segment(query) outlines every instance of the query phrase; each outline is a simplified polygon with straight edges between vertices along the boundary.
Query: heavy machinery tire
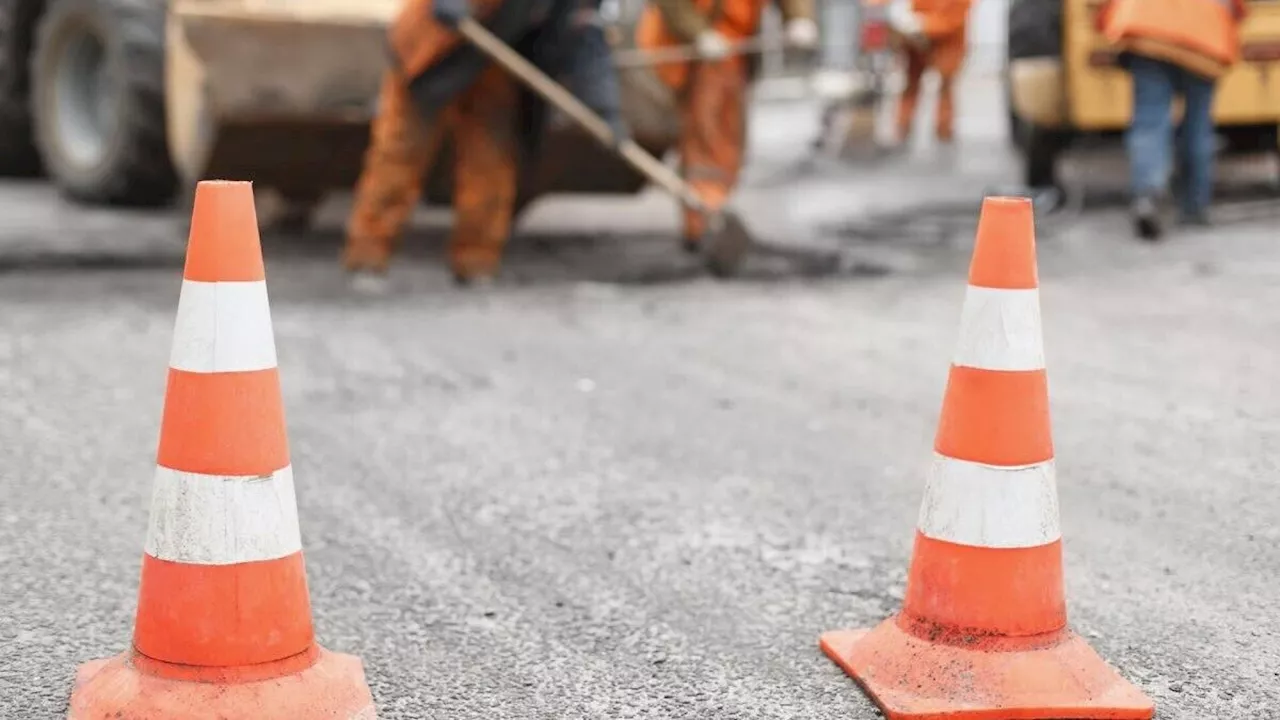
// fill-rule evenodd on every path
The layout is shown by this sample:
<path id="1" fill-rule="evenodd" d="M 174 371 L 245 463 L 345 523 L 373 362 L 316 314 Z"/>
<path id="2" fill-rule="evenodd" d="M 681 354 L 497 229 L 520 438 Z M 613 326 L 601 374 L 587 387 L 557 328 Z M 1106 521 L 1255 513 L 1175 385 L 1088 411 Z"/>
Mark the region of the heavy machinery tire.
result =
<path id="1" fill-rule="evenodd" d="M 49 172 L 63 193 L 82 202 L 128 205 L 160 205 L 172 200 L 177 184 L 166 141 L 164 82 L 164 46 L 165 4 L 163 0 L 53 0 L 39 26 L 32 66 L 33 113 L 36 141 Z"/>
<path id="2" fill-rule="evenodd" d="M 38 175 L 41 170 L 41 162 L 33 140 L 30 113 L 29 59 L 33 42 L 35 20 L 40 4 L 29 0 L 10 0 L 0 3 L 0 176 L 23 177 Z"/>

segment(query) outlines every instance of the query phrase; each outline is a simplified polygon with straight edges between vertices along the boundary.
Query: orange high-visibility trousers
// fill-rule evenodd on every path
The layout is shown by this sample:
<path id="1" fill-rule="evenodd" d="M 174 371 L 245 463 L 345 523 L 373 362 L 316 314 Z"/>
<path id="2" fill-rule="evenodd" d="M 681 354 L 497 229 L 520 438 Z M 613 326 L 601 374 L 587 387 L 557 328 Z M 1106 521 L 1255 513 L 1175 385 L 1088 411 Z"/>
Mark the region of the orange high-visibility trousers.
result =
<path id="1" fill-rule="evenodd" d="M 748 81 L 747 63 L 741 55 L 717 61 L 700 62 L 691 66 L 679 105 L 682 127 L 679 149 L 682 175 L 709 208 L 716 209 L 723 207 L 736 186 L 743 162 L 746 137 L 745 98 Z M 706 230 L 706 216 L 687 207 L 684 211 L 683 234 L 686 244 L 697 244 Z"/>
<path id="2" fill-rule="evenodd" d="M 343 262 L 348 269 L 383 272 L 421 194 L 423 182 L 447 133 L 453 137 L 455 158 L 453 196 L 455 219 L 447 255 L 452 272 L 463 278 L 495 273 L 509 235 L 517 187 L 518 141 L 517 88 L 513 79 L 494 65 L 483 72 L 472 87 L 462 93 L 434 119 L 423 118 L 411 101 L 404 76 L 393 70 L 385 74 L 380 93 L 380 101 L 348 225 Z"/>
<path id="3" fill-rule="evenodd" d="M 930 40 L 930 47 L 926 50 L 907 49 L 906 54 L 906 83 L 899 100 L 896 126 L 899 140 L 905 141 L 910 137 L 924 73 L 932 67 L 939 75 L 938 101 L 935 122 L 935 130 L 938 140 L 949 141 L 954 137 L 954 86 L 966 53 L 966 37 L 962 32 Z"/>

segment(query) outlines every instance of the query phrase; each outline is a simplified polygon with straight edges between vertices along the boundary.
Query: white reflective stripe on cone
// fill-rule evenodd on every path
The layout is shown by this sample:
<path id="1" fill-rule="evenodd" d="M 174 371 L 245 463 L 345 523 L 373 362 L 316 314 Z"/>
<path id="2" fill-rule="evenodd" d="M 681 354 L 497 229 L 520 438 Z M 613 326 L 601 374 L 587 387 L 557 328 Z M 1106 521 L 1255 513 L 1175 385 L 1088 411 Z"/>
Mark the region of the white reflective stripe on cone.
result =
<path id="1" fill-rule="evenodd" d="M 1045 366 L 1038 289 L 1009 290 L 969 286 L 966 291 L 961 317 L 958 345 L 952 362 L 958 366 L 999 371 L 1019 371 L 1042 370 Z"/>
<path id="2" fill-rule="evenodd" d="M 271 318 L 265 281 L 231 282 L 208 282 L 184 280 L 181 288 L 170 361 L 170 368 L 198 373 L 250 371 L 276 368 L 277 362 Z"/>
<path id="3" fill-rule="evenodd" d="M 159 466 L 156 471 L 149 524 L 145 547 L 146 553 L 158 559 L 189 564 L 222 565 L 277 559 L 301 551 L 301 543 L 291 465 L 264 477 L 217 476 L 183 472 Z"/>
<path id="4" fill-rule="evenodd" d="M 1005 548 L 1036 547 L 1054 542 L 1061 537 L 1054 460 L 1027 466 L 1011 467 L 992 466 L 936 455 L 928 476 L 918 523 L 920 533 L 935 539 L 974 547 Z"/>

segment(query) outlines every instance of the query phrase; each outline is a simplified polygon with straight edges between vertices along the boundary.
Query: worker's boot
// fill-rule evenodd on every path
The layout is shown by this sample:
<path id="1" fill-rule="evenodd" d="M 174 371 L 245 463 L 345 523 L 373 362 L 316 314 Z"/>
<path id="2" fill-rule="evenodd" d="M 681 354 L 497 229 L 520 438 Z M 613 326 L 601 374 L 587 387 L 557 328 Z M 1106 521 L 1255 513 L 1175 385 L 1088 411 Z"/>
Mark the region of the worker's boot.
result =
<path id="1" fill-rule="evenodd" d="M 456 284 L 461 287 L 485 288 L 492 285 L 495 281 L 501 261 L 500 252 L 487 247 L 471 244 L 454 246 L 450 249 L 449 258 L 450 271 Z"/>
<path id="2" fill-rule="evenodd" d="M 705 204 L 706 210 L 698 210 L 687 207 L 682 208 L 682 231 L 681 244 L 684 251 L 689 254 L 697 254 L 701 252 L 709 238 L 714 242 L 717 228 L 713 227 L 713 220 L 705 212 L 718 212 L 727 201 L 730 191 L 728 186 L 718 182 L 722 174 L 714 180 L 691 180 L 692 188 Z"/>
<path id="3" fill-rule="evenodd" d="M 1159 204 L 1155 195 L 1141 195 L 1134 199 L 1131 206 L 1131 216 L 1136 234 L 1141 239 L 1154 242 L 1160 239 L 1163 235 L 1163 227 L 1161 221 Z"/>
<path id="4" fill-rule="evenodd" d="M 379 296 L 387 294 L 390 284 L 386 273 L 369 270 L 357 270 L 350 273 L 348 283 L 351 290 L 361 295 L 374 296 Z"/>
<path id="5" fill-rule="evenodd" d="M 354 235 L 349 237 L 343 253 L 342 264 L 348 272 L 348 284 L 351 290 L 361 295 L 381 295 L 386 293 L 389 288 L 387 276 L 391 242 L 382 239 L 370 240 L 368 236 Z"/>
<path id="6" fill-rule="evenodd" d="M 492 274 L 483 274 L 467 276 L 460 275 L 455 273 L 453 277 L 454 281 L 457 286 L 474 290 L 486 290 L 496 286 L 496 276 Z"/>
<path id="7" fill-rule="evenodd" d="M 496 282 L 497 273 L 496 269 L 488 270 L 466 270 L 456 267 L 452 267 L 451 272 L 454 283 L 459 287 L 475 289 L 486 289 L 493 286 Z"/>
<path id="8" fill-rule="evenodd" d="M 1179 163 L 1174 172 L 1171 183 L 1173 187 L 1173 194 L 1178 200 L 1177 224 L 1184 227 L 1201 228 L 1211 226 L 1208 208 L 1200 206 L 1193 198 L 1184 164 Z"/>
<path id="9" fill-rule="evenodd" d="M 695 255 L 701 251 L 707 223 L 702 213 L 690 208 L 682 208 L 683 218 L 681 240 L 680 238 L 681 247 L 686 254 Z"/>

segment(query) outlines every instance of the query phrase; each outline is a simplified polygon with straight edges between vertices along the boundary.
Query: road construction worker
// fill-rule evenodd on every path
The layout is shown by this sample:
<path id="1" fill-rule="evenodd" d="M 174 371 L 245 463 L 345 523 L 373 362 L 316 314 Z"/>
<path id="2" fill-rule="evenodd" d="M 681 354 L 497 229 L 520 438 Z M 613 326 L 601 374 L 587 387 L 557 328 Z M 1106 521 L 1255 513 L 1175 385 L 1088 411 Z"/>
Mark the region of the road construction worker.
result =
<path id="1" fill-rule="evenodd" d="M 644 10 L 637 27 L 637 47 L 648 51 L 682 46 L 693 48 L 699 60 L 692 62 L 668 62 L 654 66 L 658 76 L 676 94 L 682 134 L 678 146 L 682 174 L 710 210 L 723 208 L 737 183 L 743 161 L 746 141 L 745 106 L 747 88 L 755 73 L 756 64 L 742 53 L 735 53 L 733 46 L 757 36 L 768 0 L 651 0 Z M 813 0 L 780 0 L 787 44 L 811 51 L 818 42 L 818 30 L 814 17 Z M 686 250 L 697 251 L 708 228 L 705 215 L 687 208 L 683 212 L 683 242 Z"/>
<path id="2" fill-rule="evenodd" d="M 899 144 L 905 144 L 910 138 L 924 73 L 931 68 L 939 77 L 938 98 L 935 121 L 935 138 L 944 143 L 950 143 L 954 137 L 954 87 L 966 53 L 968 16 L 972 0 L 892 0 L 888 10 L 889 21 L 896 34 L 904 40 L 905 70 L 905 86 L 899 99 L 895 128 Z"/>
<path id="3" fill-rule="evenodd" d="M 454 143 L 453 204 L 455 220 L 448 246 L 448 263 L 454 277 L 461 284 L 491 279 L 497 272 L 510 231 L 521 171 L 536 154 L 546 116 L 544 103 L 450 28 L 470 12 L 492 32 L 554 78 L 576 59 L 573 50 L 581 34 L 573 21 L 582 16 L 580 0 L 407 0 L 389 28 L 389 42 L 394 65 L 383 78 L 378 108 L 348 224 L 343 261 L 360 286 L 380 287 L 393 250 L 419 199 L 426 176 L 446 136 Z M 614 107 L 594 107 L 617 123 L 617 95 L 611 58 L 606 54 L 598 67 L 571 73 L 579 82 L 596 83 L 592 97 L 582 98 L 589 103 L 602 96 Z"/>
<path id="4" fill-rule="evenodd" d="M 1131 212 L 1136 236 L 1153 241 L 1162 237 L 1161 206 L 1170 172 L 1174 141 L 1171 115 L 1174 95 L 1184 96 L 1184 112 L 1178 139 L 1182 175 L 1177 194 L 1181 222 L 1194 225 L 1207 224 L 1213 188 L 1216 145 L 1212 108 L 1216 81 L 1240 58 L 1238 27 L 1247 10 L 1242 0 L 1108 0 L 1097 16 L 1098 29 L 1120 52 L 1120 65 L 1131 74 L 1133 90 L 1133 116 L 1125 139 L 1130 163 L 1132 200 Z"/>

